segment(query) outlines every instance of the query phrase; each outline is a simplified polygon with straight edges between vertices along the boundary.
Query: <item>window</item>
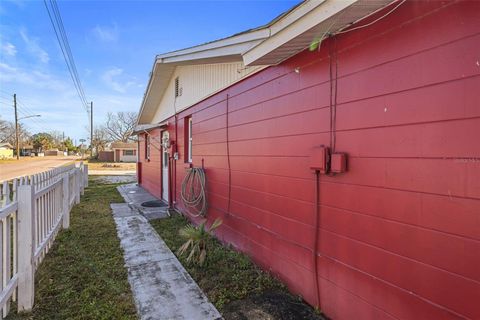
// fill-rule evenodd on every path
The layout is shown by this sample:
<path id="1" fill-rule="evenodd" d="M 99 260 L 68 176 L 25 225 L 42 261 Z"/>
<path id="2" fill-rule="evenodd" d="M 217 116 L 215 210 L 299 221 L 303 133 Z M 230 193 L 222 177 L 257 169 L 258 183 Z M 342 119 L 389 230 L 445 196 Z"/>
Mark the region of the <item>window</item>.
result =
<path id="1" fill-rule="evenodd" d="M 134 156 L 135 154 L 134 155 L 134 150 L 123 150 L 123 156 Z"/>
<path id="2" fill-rule="evenodd" d="M 150 160 L 150 134 L 146 133 L 145 142 L 145 159 Z"/>
<path id="3" fill-rule="evenodd" d="M 185 118 L 184 127 L 185 125 L 185 148 L 184 152 L 185 156 L 185 162 L 191 163 L 192 161 L 192 154 L 193 136 L 192 131 L 193 133 L 192 126 L 192 117 L 190 116 Z"/>

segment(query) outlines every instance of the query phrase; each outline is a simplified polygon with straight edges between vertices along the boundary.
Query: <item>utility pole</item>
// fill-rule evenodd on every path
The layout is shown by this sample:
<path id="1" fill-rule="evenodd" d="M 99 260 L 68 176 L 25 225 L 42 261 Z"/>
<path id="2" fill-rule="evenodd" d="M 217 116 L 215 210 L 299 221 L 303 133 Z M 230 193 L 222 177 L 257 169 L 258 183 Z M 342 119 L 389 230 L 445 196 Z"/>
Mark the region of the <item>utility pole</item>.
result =
<path id="1" fill-rule="evenodd" d="M 91 130 L 90 134 L 91 138 L 91 156 L 93 159 L 93 148 L 94 150 L 93 143 L 93 101 L 91 101 L 90 108 L 90 114 L 91 120 L 90 118 L 91 126 Z"/>
<path id="2" fill-rule="evenodd" d="M 18 118 L 17 109 L 16 94 L 13 95 L 14 101 L 15 119 L 15 126 L 16 144 L 16 157 L 18 161 L 19 159 L 19 135 Z"/>

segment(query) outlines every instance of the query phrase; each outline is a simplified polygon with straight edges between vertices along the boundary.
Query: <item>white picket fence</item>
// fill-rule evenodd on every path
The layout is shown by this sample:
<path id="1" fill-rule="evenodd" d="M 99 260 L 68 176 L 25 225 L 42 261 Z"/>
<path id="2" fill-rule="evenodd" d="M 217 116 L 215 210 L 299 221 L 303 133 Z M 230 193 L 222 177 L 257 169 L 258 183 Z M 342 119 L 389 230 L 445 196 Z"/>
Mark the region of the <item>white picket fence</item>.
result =
<path id="1" fill-rule="evenodd" d="M 1 242 L 0 251 L 0 286 L 1 290 L 0 301 L 1 315 L 2 319 L 8 315 L 11 301 L 17 301 L 18 311 L 27 311 L 32 309 L 34 301 L 34 277 L 35 271 L 42 261 L 53 243 L 60 228 L 69 228 L 71 208 L 80 201 L 80 197 L 88 183 L 88 167 L 82 163 L 57 168 L 41 173 L 29 176 L 25 176 L 7 181 L 0 182 L 0 236 Z"/>

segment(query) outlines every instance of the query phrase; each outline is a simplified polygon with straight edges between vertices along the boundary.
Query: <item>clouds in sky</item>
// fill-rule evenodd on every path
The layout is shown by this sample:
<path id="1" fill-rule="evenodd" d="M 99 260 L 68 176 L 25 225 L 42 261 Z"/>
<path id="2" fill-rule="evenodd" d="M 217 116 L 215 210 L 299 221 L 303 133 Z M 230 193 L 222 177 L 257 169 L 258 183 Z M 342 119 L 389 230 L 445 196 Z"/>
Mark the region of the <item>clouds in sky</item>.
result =
<path id="1" fill-rule="evenodd" d="M 1 44 L 0 50 L 1 49 L 2 56 L 5 55 L 11 56 L 15 56 L 17 52 L 17 50 L 15 46 L 11 43 L 9 42 L 5 42 L 7 43 Z"/>
<path id="2" fill-rule="evenodd" d="M 111 43 L 113 42 L 117 42 L 119 38 L 119 34 L 118 27 L 116 23 L 113 23 L 112 26 L 102 26 L 98 25 L 92 29 L 92 33 L 97 40 L 101 42 Z"/>
<path id="3" fill-rule="evenodd" d="M 136 84 L 135 79 L 136 78 L 125 75 L 123 69 L 117 67 L 113 67 L 104 72 L 101 78 L 106 85 L 110 88 L 117 92 L 121 93 L 125 93 L 128 89 Z"/>
<path id="4" fill-rule="evenodd" d="M 95 122 L 104 122 L 107 111 L 139 111 L 155 54 L 174 50 L 224 37 L 249 28 L 261 25 L 293 5 L 292 1 L 254 1 L 247 6 L 240 1 L 207 2 L 145 1 L 57 1 L 80 79 L 88 101 L 93 101 Z M 84 128 L 88 123 L 88 117 L 74 87 L 43 1 L 0 0 L 0 89 L 7 100 L 1 100 L 6 104 L 0 104 L 0 112 L 5 120 L 13 120 L 10 96 L 14 94 L 37 114 L 42 114 L 41 118 L 25 119 L 25 125 L 41 122 L 45 123 L 43 130 L 59 130 L 74 138 L 86 137 L 87 133 Z M 179 12 L 183 22 L 179 24 Z"/>
<path id="5" fill-rule="evenodd" d="M 28 36 L 27 31 L 25 28 L 21 28 L 19 32 L 26 46 L 27 51 L 43 63 L 48 63 L 50 59 L 49 55 L 39 44 L 39 38 L 32 37 Z"/>
<path id="6" fill-rule="evenodd" d="M 29 86 L 36 89 L 46 89 L 58 91 L 67 90 L 67 85 L 66 87 L 65 82 L 59 79 L 51 73 L 37 70 L 30 70 L 24 69 L 20 67 L 13 66 L 3 62 L 0 62 L 0 70 L 1 76 L 0 78 L 2 83 L 10 83 L 18 85 Z"/>
<path id="7" fill-rule="evenodd" d="M 10 96 L 16 93 L 21 115 L 40 114 L 41 118 L 33 118 L 22 122 L 33 133 L 52 130 L 64 131 L 66 135 L 77 139 L 81 137 L 85 138 L 89 135 L 86 129 L 89 122 L 89 118 L 77 94 L 53 33 L 42 34 L 34 25 L 11 25 L 5 24 L 0 26 L 0 86 L 2 90 L 2 98 L 0 106 L 0 112 L 4 120 L 13 121 L 13 113 L 10 106 Z M 101 60 L 85 60 L 85 52 L 82 57 L 82 47 L 77 45 L 75 50 L 75 35 L 70 35 L 69 39 L 74 51 L 77 66 L 88 101 L 92 100 L 94 104 L 95 123 L 102 123 L 107 111 L 123 111 L 130 110 L 134 111 L 138 109 L 142 98 L 140 85 L 130 71 L 116 66 L 101 65 Z M 108 50 L 111 44 L 116 43 L 119 39 L 119 33 L 117 23 L 109 26 L 97 26 L 84 29 L 84 33 L 76 36 L 77 41 L 86 41 L 82 43 L 94 51 L 97 43 L 106 45 L 102 50 Z M 94 40 L 95 44 L 87 39 Z"/>

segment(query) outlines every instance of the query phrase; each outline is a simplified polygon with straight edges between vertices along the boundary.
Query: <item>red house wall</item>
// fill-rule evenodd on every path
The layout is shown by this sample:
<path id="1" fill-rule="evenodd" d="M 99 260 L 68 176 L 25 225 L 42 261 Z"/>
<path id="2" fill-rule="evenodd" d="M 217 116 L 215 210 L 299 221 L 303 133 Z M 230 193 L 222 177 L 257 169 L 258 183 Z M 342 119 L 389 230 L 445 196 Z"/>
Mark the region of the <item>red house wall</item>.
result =
<path id="1" fill-rule="evenodd" d="M 154 129 L 149 132 L 151 136 L 150 141 L 151 145 L 150 150 L 150 159 L 146 160 L 145 143 L 145 134 L 140 134 L 139 137 L 138 161 L 142 164 L 140 166 L 141 174 L 141 185 L 156 197 L 161 198 L 161 152 L 160 154 L 161 146 L 161 129 Z"/>
<path id="2" fill-rule="evenodd" d="M 314 175 L 309 166 L 309 158 L 315 146 L 330 144 L 330 64 L 328 52 L 338 51 L 338 84 L 336 118 L 336 151 L 348 153 L 348 172 L 335 176 L 320 176 L 320 204 L 319 249 L 317 253 L 321 310 L 333 319 L 480 319 L 480 68 L 480 2 L 408 1 L 386 18 L 369 27 L 338 36 L 336 42 L 325 40 L 319 52 L 303 52 L 277 66 L 266 69 L 197 104 L 179 115 L 175 131 L 175 119 L 170 119 L 170 137 L 177 142 L 180 158 L 175 167 L 175 203 L 181 210 L 180 189 L 185 170 L 184 157 L 184 117 L 191 115 L 193 120 L 193 164 L 200 167 L 203 160 L 206 171 L 209 209 L 207 219 L 223 218 L 223 224 L 217 234 L 224 241 L 231 243 L 286 282 L 292 291 L 300 294 L 313 306 L 317 303 L 314 282 L 313 244 L 314 240 Z M 160 194 L 160 175 L 159 152 L 152 148 L 156 160 L 143 164 L 143 186 L 156 195 Z M 227 150 L 227 108 L 231 180 L 229 213 L 229 176 Z"/>

